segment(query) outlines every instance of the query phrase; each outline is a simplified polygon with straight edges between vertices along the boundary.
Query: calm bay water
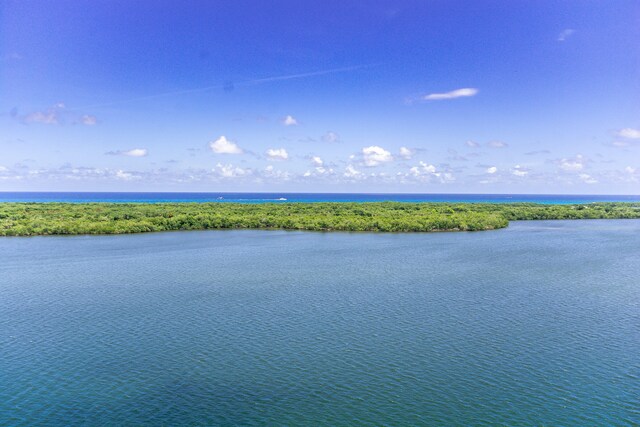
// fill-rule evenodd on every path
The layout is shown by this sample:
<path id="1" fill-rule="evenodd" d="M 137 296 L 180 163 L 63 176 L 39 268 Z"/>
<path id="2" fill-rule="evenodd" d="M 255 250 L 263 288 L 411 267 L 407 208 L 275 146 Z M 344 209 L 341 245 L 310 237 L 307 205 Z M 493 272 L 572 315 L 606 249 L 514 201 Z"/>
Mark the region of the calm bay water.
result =
<path id="1" fill-rule="evenodd" d="M 270 231 L 203 231 L 111 236 L 0 238 L 0 425 L 141 425 L 502 425 L 639 425 L 640 419 L 640 220 L 584 221 L 514 222 L 506 229 L 489 232 L 414 234 L 325 233 Z"/>
<path id="2" fill-rule="evenodd" d="M 98 202 L 138 202 L 147 203 L 170 202 L 230 202 L 253 203 L 312 202 L 374 202 L 387 201 L 410 202 L 456 202 L 479 203 L 501 203 L 528 202 L 550 204 L 590 203 L 595 202 L 640 202 L 640 195 L 550 195 L 486 194 L 400 194 L 324 193 L 183 193 L 97 192 L 93 193 L 83 192 L 0 192 L 0 202 L 68 202 L 75 203 Z"/>

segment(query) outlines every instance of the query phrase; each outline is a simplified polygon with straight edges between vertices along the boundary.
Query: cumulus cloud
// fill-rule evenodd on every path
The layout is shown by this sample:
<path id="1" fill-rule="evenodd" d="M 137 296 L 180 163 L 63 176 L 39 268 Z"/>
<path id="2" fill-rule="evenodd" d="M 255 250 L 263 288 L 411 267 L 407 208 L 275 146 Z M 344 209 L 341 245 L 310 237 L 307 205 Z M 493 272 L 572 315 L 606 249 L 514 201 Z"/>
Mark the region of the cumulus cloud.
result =
<path id="1" fill-rule="evenodd" d="M 376 166 L 383 163 L 389 162 L 393 160 L 393 158 L 390 152 L 378 146 L 370 146 L 362 149 L 363 160 L 365 165 L 369 167 Z"/>
<path id="2" fill-rule="evenodd" d="M 575 158 L 564 158 L 559 161 L 560 168 L 565 171 L 570 172 L 577 172 L 583 170 L 585 166 L 586 160 L 581 154 L 577 154 Z"/>
<path id="3" fill-rule="evenodd" d="M 640 139 L 640 130 L 631 128 L 626 128 L 619 130 L 616 134 L 617 136 L 629 139 Z"/>
<path id="4" fill-rule="evenodd" d="M 355 178 L 359 177 L 363 175 L 362 172 L 359 171 L 354 168 L 353 165 L 350 164 L 345 168 L 344 177 L 349 178 Z"/>
<path id="5" fill-rule="evenodd" d="M 286 160 L 290 157 L 289 156 L 287 152 L 284 148 L 280 148 L 276 149 L 271 148 L 266 151 L 266 154 L 269 160 Z"/>
<path id="6" fill-rule="evenodd" d="M 285 126 L 290 126 L 297 125 L 298 123 L 296 119 L 292 116 L 291 115 L 287 115 L 282 121 Z"/>
<path id="7" fill-rule="evenodd" d="M 436 168 L 433 164 L 428 164 L 424 161 L 420 161 L 418 166 L 411 167 L 409 171 L 410 174 L 415 176 L 419 176 L 426 173 L 428 174 L 432 174 L 436 173 Z"/>
<path id="8" fill-rule="evenodd" d="M 322 136 L 322 140 L 325 142 L 333 143 L 334 142 L 338 142 L 339 140 L 340 139 L 338 134 L 334 132 L 330 131 L 328 131 Z"/>
<path id="9" fill-rule="evenodd" d="M 564 29 L 558 36 L 557 41 L 563 42 L 567 40 L 569 37 L 575 33 L 575 30 L 573 29 Z"/>
<path id="10" fill-rule="evenodd" d="M 88 126 L 92 126 L 97 124 L 97 119 L 95 116 L 91 115 L 83 115 L 81 118 L 82 125 L 83 124 Z"/>
<path id="11" fill-rule="evenodd" d="M 328 175 L 332 175 L 335 173 L 333 169 L 325 166 L 324 161 L 318 156 L 311 157 L 311 162 L 314 166 L 313 170 L 307 170 L 303 175 L 303 177 L 320 176 Z"/>
<path id="12" fill-rule="evenodd" d="M 232 164 L 227 164 L 217 163 L 215 167 L 212 170 L 213 173 L 218 176 L 224 178 L 228 178 L 243 177 L 249 174 L 251 170 L 233 166 Z"/>
<path id="13" fill-rule="evenodd" d="M 476 95 L 479 91 L 475 88 L 461 88 L 449 92 L 443 93 L 434 93 L 423 96 L 422 99 L 428 101 L 453 99 L 463 97 L 471 97 Z"/>
<path id="14" fill-rule="evenodd" d="M 636 169 L 630 166 L 628 166 L 624 169 L 626 173 L 633 174 L 636 172 Z M 2 170 L 1 168 L 0 171 Z"/>
<path id="15" fill-rule="evenodd" d="M 487 144 L 488 147 L 493 148 L 504 148 L 508 147 L 508 144 L 502 141 L 494 140 L 493 141 L 489 141 Z"/>
<path id="16" fill-rule="evenodd" d="M 229 140 L 223 135 L 214 141 L 209 142 L 209 146 L 212 151 L 217 154 L 242 154 L 243 150 L 234 142 Z"/>
<path id="17" fill-rule="evenodd" d="M 429 182 L 436 181 L 442 183 L 446 183 L 453 182 L 455 179 L 452 173 L 448 172 L 441 172 L 432 164 L 427 163 L 421 160 L 418 165 L 410 168 L 408 172 L 403 176 L 423 182 Z"/>
<path id="18" fill-rule="evenodd" d="M 119 180 L 123 180 L 128 181 L 136 178 L 138 177 L 129 172 L 126 172 L 122 170 L 117 170 L 115 174 L 115 178 Z"/>
<path id="19" fill-rule="evenodd" d="M 486 173 L 491 174 L 495 174 L 497 171 L 497 167 L 493 166 L 490 167 L 486 169 Z"/>
<path id="20" fill-rule="evenodd" d="M 105 153 L 108 155 L 117 155 L 133 157 L 144 157 L 148 155 L 148 150 L 144 148 L 133 148 L 135 149 L 125 150 L 112 151 Z"/>
<path id="21" fill-rule="evenodd" d="M 406 147 L 400 147 L 400 157 L 404 158 L 402 159 L 410 160 L 412 157 L 415 151 Z"/>

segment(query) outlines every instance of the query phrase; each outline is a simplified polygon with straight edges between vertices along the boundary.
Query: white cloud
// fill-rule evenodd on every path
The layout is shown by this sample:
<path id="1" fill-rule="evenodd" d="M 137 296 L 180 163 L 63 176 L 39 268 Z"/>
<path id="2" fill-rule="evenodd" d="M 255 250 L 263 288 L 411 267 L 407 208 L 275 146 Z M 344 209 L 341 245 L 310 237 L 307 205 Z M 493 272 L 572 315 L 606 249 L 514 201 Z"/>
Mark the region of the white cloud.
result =
<path id="1" fill-rule="evenodd" d="M 315 166 L 312 171 L 308 169 L 303 175 L 304 177 L 330 175 L 332 175 L 336 172 L 331 168 L 324 167 L 324 163 L 319 157 L 315 156 L 312 158 L 312 162 Z"/>
<path id="2" fill-rule="evenodd" d="M 4 166 L 1 166 L 0 164 L 0 172 L 4 172 L 8 171 L 8 168 Z"/>
<path id="3" fill-rule="evenodd" d="M 560 168 L 565 171 L 571 172 L 575 172 L 583 170 L 584 166 L 585 166 L 586 160 L 580 153 L 575 158 L 571 159 L 564 158 L 560 160 Z"/>
<path id="4" fill-rule="evenodd" d="M 57 112 L 53 110 L 49 110 L 45 112 L 36 112 L 28 114 L 24 119 L 28 123 L 33 123 L 54 124 L 59 124 L 59 116 Z"/>
<path id="5" fill-rule="evenodd" d="M 411 175 L 418 176 L 426 173 L 428 174 L 432 174 L 436 173 L 436 168 L 433 164 L 428 164 L 424 161 L 420 161 L 419 166 L 415 166 L 411 168 L 410 168 L 409 172 Z"/>
<path id="6" fill-rule="evenodd" d="M 369 167 L 376 166 L 382 163 L 391 162 L 393 158 L 390 152 L 378 146 L 370 146 L 362 149 L 362 152 L 364 160 L 364 164 Z"/>
<path id="7" fill-rule="evenodd" d="M 508 147 L 508 144 L 504 142 L 496 140 L 495 140 L 488 142 L 487 145 L 492 148 L 504 148 Z"/>
<path id="8" fill-rule="evenodd" d="M 619 130 L 616 134 L 616 135 L 624 138 L 633 139 L 640 139 L 640 130 L 631 128 L 626 128 Z"/>
<path id="9" fill-rule="evenodd" d="M 633 174 L 636 172 L 636 169 L 630 166 L 628 166 L 624 169 L 626 173 Z M 2 170 L 0 166 L 0 171 Z"/>
<path id="10" fill-rule="evenodd" d="M 611 143 L 612 146 L 621 148 L 630 146 L 632 144 L 628 141 L 615 141 Z"/>
<path id="11" fill-rule="evenodd" d="M 435 100 L 442 100 L 453 99 L 463 97 L 468 97 L 475 96 L 479 91 L 475 88 L 463 88 L 459 89 L 444 93 L 434 93 L 424 96 L 423 99 L 428 101 Z"/>
<path id="12" fill-rule="evenodd" d="M 104 154 L 110 155 L 136 157 L 142 157 L 147 156 L 148 152 L 148 150 L 144 148 L 136 148 L 128 150 L 111 151 Z"/>
<path id="13" fill-rule="evenodd" d="M 95 116 L 91 115 L 83 115 L 81 119 L 81 121 L 84 125 L 91 126 L 96 125 L 97 123 L 97 119 Z"/>
<path id="14" fill-rule="evenodd" d="M 558 36 L 557 41 L 563 42 L 564 41 L 576 32 L 572 29 L 564 29 Z"/>
<path id="15" fill-rule="evenodd" d="M 580 175 L 579 173 L 579 178 L 584 182 L 588 184 L 594 184 L 598 182 L 596 179 L 585 173 L 581 173 Z"/>
<path id="16" fill-rule="evenodd" d="M 477 142 L 470 140 L 469 140 L 465 142 L 466 145 L 471 148 L 476 148 L 480 147 L 480 144 Z"/>
<path id="17" fill-rule="evenodd" d="M 289 156 L 287 152 L 284 148 L 275 149 L 269 148 L 266 152 L 267 157 L 271 160 L 287 160 Z"/>
<path id="18" fill-rule="evenodd" d="M 66 107 L 65 108 L 65 104 L 60 102 L 47 109 L 46 111 L 37 111 L 24 116 L 23 120 L 27 123 L 57 124 L 59 124 L 63 111 Z"/>
<path id="19" fill-rule="evenodd" d="M 286 126 L 290 126 L 297 125 L 298 123 L 296 119 L 292 116 L 291 115 L 287 115 L 283 120 L 283 124 Z"/>
<path id="20" fill-rule="evenodd" d="M 61 125 L 68 121 L 74 124 L 80 123 L 88 126 L 92 126 L 98 123 L 97 119 L 94 115 L 86 114 L 80 116 L 76 116 L 70 111 L 66 110 L 66 104 L 59 102 L 44 110 L 33 112 L 20 117 L 17 116 L 17 109 L 14 109 L 11 113 L 12 117 L 17 117 L 25 123 L 38 123 L 50 125 Z"/>
<path id="21" fill-rule="evenodd" d="M 130 150 L 124 151 L 120 154 L 127 156 L 134 157 L 142 157 L 147 156 L 148 152 L 148 150 L 143 148 L 135 148 Z"/>
<path id="22" fill-rule="evenodd" d="M 486 169 L 486 173 L 491 174 L 495 174 L 497 171 L 497 167 L 493 166 L 491 167 L 490 167 Z"/>
<path id="23" fill-rule="evenodd" d="M 339 135 L 336 133 L 331 131 L 327 131 L 322 137 L 322 140 L 325 142 L 333 143 L 334 142 L 339 142 Z"/>
<path id="24" fill-rule="evenodd" d="M 214 169 L 212 169 L 213 172 L 221 177 L 226 178 L 242 177 L 250 173 L 250 169 L 244 169 L 239 167 L 235 167 L 230 164 L 225 164 L 217 163 Z"/>
<path id="25" fill-rule="evenodd" d="M 264 169 L 263 176 L 266 178 L 287 181 L 291 179 L 291 173 L 287 171 L 277 170 L 271 165 L 269 165 Z"/>
<path id="26" fill-rule="evenodd" d="M 415 151 L 406 147 L 400 147 L 400 156 L 403 158 L 408 160 L 411 159 Z"/>
<path id="27" fill-rule="evenodd" d="M 229 140 L 224 136 L 220 136 L 217 140 L 209 142 L 209 146 L 212 151 L 218 154 L 242 154 L 243 150 L 235 143 Z"/>
<path id="28" fill-rule="evenodd" d="M 130 180 L 134 179 L 134 175 L 132 173 L 126 172 L 122 170 L 117 170 L 115 175 L 116 179 L 123 180 Z"/>
<path id="29" fill-rule="evenodd" d="M 523 177 L 527 175 L 528 174 L 528 170 L 519 165 L 515 165 L 513 169 L 511 170 L 512 174 L 519 177 Z"/>
<path id="30" fill-rule="evenodd" d="M 361 172 L 357 170 L 350 164 L 346 167 L 344 174 L 345 177 L 350 178 L 354 178 L 358 177 L 362 175 L 362 172 Z"/>
<path id="31" fill-rule="evenodd" d="M 436 167 L 432 164 L 429 164 L 421 160 L 418 165 L 410 168 L 408 172 L 403 176 L 423 182 L 428 182 L 437 181 L 441 183 L 447 183 L 455 181 L 455 178 L 451 172 L 438 172 Z M 398 175 L 402 175 L 400 172 Z"/>

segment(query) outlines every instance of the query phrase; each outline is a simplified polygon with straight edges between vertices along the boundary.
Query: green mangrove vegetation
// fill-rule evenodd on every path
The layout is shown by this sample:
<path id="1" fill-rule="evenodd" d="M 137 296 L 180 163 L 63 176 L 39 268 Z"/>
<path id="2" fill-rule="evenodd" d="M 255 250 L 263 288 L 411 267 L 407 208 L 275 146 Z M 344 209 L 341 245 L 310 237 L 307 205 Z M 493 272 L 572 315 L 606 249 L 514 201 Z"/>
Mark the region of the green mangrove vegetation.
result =
<path id="1" fill-rule="evenodd" d="M 385 202 L 351 203 L 332 202 L 328 203 L 277 203 L 255 204 L 225 203 L 0 203 L 0 236 L 64 235 L 81 234 L 116 234 L 179 230 L 235 229 L 275 229 L 329 231 L 420 232 L 443 231 L 476 231 L 504 228 L 513 220 L 640 218 L 640 203 L 597 203 L 577 205 L 549 205 L 529 203 L 498 204 L 480 203 L 419 203 Z"/>

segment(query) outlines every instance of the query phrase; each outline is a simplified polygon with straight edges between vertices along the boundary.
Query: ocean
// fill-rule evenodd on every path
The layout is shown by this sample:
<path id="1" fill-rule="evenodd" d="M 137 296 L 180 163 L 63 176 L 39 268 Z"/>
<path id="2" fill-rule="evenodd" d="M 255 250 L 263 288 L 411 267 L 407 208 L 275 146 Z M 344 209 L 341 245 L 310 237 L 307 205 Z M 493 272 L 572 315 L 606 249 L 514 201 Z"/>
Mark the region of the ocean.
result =
<path id="1" fill-rule="evenodd" d="M 499 194 L 400 194 L 396 193 L 382 194 L 343 193 L 174 193 L 131 192 L 0 192 L 0 202 L 66 202 L 75 203 L 98 202 L 132 202 L 149 203 L 172 202 L 230 202 L 253 203 L 312 202 L 374 202 L 387 201 L 410 202 L 454 202 L 477 203 L 503 203 L 526 202 L 549 204 L 562 204 L 604 202 L 640 202 L 640 195 L 539 195 Z"/>
<path id="2" fill-rule="evenodd" d="M 637 281 L 640 270 L 640 220 L 513 221 L 507 229 L 473 233 L 367 233 L 236 230 L 179 232 L 102 236 L 0 238 L 0 425 L 215 425 L 219 426 L 300 425 L 327 426 L 368 425 L 506 425 L 535 426 L 638 425 L 640 421 L 640 289 Z"/>

